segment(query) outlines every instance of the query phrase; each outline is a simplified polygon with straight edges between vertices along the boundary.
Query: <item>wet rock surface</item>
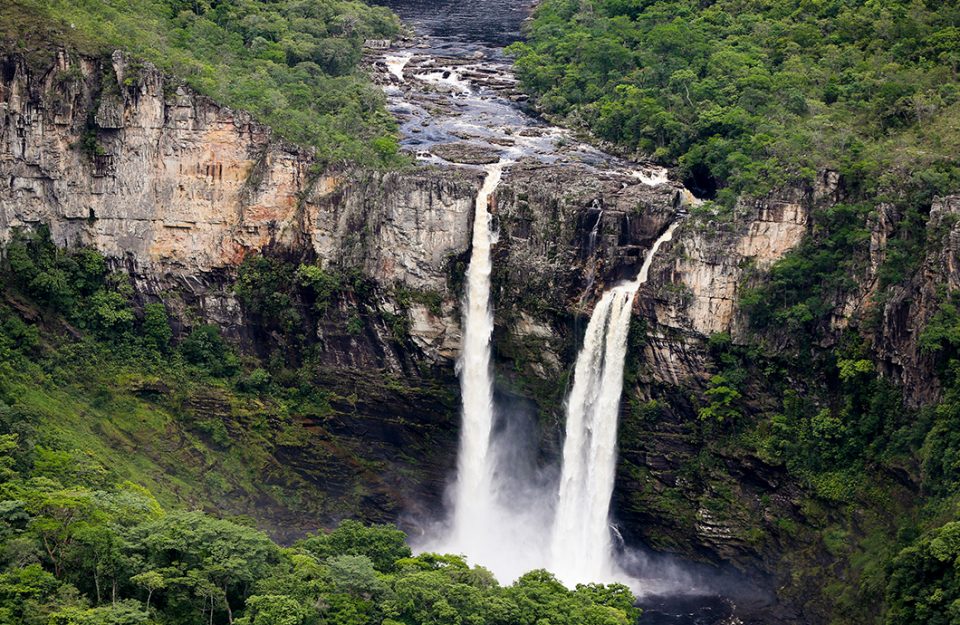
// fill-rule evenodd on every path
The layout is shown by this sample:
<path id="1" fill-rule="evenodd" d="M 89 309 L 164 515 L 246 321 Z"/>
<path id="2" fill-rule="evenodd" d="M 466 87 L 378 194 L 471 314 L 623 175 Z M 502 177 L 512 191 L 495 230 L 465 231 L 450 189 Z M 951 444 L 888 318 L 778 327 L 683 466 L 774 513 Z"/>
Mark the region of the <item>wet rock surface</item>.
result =
<path id="1" fill-rule="evenodd" d="M 458 143 L 451 143 L 439 144 L 433 147 L 433 153 L 437 156 L 452 163 L 475 165 L 480 165 L 497 163 L 500 159 L 499 153 L 494 149 L 480 145 L 463 142 Z"/>

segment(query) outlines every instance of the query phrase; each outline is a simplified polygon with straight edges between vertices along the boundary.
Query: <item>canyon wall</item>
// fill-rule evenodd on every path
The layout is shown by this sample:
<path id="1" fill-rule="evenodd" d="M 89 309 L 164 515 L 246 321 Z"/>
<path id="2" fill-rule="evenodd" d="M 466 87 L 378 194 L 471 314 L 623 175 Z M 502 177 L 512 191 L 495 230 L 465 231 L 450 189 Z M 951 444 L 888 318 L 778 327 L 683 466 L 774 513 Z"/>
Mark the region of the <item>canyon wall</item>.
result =
<path id="1" fill-rule="evenodd" d="M 318 168 L 310 152 L 285 144 L 245 113 L 228 109 L 121 55 L 95 60 L 61 53 L 49 67 L 31 67 L 22 57 L 5 56 L 0 64 L 0 241 L 8 240 L 16 228 L 46 224 L 59 246 L 92 245 L 131 276 L 140 302 L 163 301 L 181 332 L 198 323 L 214 323 L 254 351 L 277 347 L 232 289 L 239 266 L 251 253 L 278 254 L 338 272 L 356 272 L 373 286 L 362 302 L 345 298 L 311 323 L 310 334 L 322 357 L 315 382 L 335 390 L 334 417 L 309 423 L 327 450 L 325 470 L 304 466 L 306 476 L 335 476 L 344 499 L 362 481 L 368 494 L 338 509 L 381 520 L 438 507 L 455 452 L 457 409 L 454 363 L 460 346 L 459 302 L 480 173 L 430 167 L 383 173 L 351 167 Z M 843 184 L 835 172 L 822 172 L 815 184 L 740 201 L 731 214 L 700 206 L 675 184 L 646 185 L 638 179 L 571 164 L 519 164 L 508 169 L 491 205 L 499 237 L 494 249 L 495 348 L 499 390 L 533 415 L 545 437 L 543 456 L 554 455 L 561 435 L 563 394 L 585 321 L 605 286 L 636 273 L 651 242 L 675 219 L 686 220 L 658 256 L 636 302 L 636 329 L 621 428 L 621 457 L 614 514 L 626 538 L 697 558 L 782 574 L 781 549 L 795 540 L 778 520 L 807 523 L 801 494 L 781 469 L 740 453 L 713 459 L 712 472 L 703 477 L 695 402 L 712 375 L 708 337 L 725 333 L 734 344 L 748 341 L 749 325 L 737 301 L 743 287 L 800 243 L 811 230 L 811 212 L 843 200 Z M 931 245 L 919 275 L 885 301 L 875 340 L 877 365 L 892 379 L 905 384 L 916 404 L 933 399 L 938 391 L 926 383 L 932 364 L 918 349 L 918 329 L 934 313 L 941 285 L 959 286 L 960 198 L 936 200 L 927 229 Z M 883 218 L 872 221 L 871 257 L 855 294 L 837 302 L 836 334 L 865 310 L 891 229 Z M 358 470 L 358 459 L 376 463 L 377 471 Z M 343 329 L 353 317 L 363 322 L 359 332 Z"/>

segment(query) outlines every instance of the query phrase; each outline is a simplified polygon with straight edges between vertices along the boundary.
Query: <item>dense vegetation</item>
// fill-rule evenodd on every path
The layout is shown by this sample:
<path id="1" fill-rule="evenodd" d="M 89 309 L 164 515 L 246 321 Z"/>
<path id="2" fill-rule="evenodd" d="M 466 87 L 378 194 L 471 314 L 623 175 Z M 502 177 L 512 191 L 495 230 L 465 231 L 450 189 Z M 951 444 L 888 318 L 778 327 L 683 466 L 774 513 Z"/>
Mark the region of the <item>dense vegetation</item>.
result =
<path id="1" fill-rule="evenodd" d="M 210 326 L 198 326 L 176 343 L 163 304 L 135 305 L 126 276 L 109 272 L 103 257 L 91 249 L 59 250 L 44 229 L 18 233 L 4 250 L 0 283 L 4 301 L 0 312 L 0 624 L 101 625 L 232 623 L 251 625 L 365 624 L 408 625 L 465 623 L 627 625 L 638 618 L 631 593 L 624 586 L 584 586 L 570 592 L 545 571 L 530 572 L 510 587 L 501 587 L 485 569 L 468 567 L 460 557 L 427 554 L 413 558 L 399 530 L 347 521 L 332 533 L 309 536 L 290 548 L 280 547 L 243 517 L 224 519 L 182 508 L 190 501 L 208 508 L 221 492 L 236 497 L 246 479 L 260 479 L 266 452 L 277 445 L 298 445 L 305 432 L 293 422 L 277 430 L 266 424 L 264 411 L 273 411 L 270 421 L 284 418 L 275 403 L 282 402 L 288 411 L 329 410 L 330 395 L 294 378 L 284 390 L 267 370 L 245 360 Z M 236 290 L 254 315 L 293 310 L 291 285 L 275 282 L 290 265 L 254 256 L 243 268 Z M 184 385 L 187 398 L 196 382 L 252 404 L 254 423 L 233 422 L 228 414 L 197 422 L 156 398 L 166 384 Z M 301 264 L 294 282 L 311 291 L 310 306 L 324 310 L 348 280 Z M 151 444 L 129 428 L 150 437 L 184 436 L 188 454 L 164 446 L 167 464 L 152 465 Z M 260 507 L 277 491 L 276 474 L 272 489 L 253 491 Z M 302 481 L 291 485 L 302 496 L 324 496 Z M 277 322 L 294 336 L 300 321 L 289 316 Z M 301 501 L 297 506 L 329 514 L 318 502 Z M 192 454 L 207 456 L 192 474 Z"/>
<path id="2" fill-rule="evenodd" d="M 779 557 L 790 558 L 787 569 L 798 585 L 786 588 L 783 593 L 798 593 L 798 599 L 830 615 L 832 623 L 886 623 L 890 625 L 916 625 L 953 622 L 960 591 L 954 568 L 960 545 L 956 538 L 960 489 L 960 436 L 960 385 L 956 376 L 960 370 L 960 319 L 953 304 L 945 306 L 921 334 L 924 349 L 939 361 L 944 393 L 938 404 L 912 408 L 904 404 L 903 390 L 879 374 L 866 339 L 853 329 L 843 333 L 831 348 L 771 351 L 759 340 L 749 345 L 735 344 L 725 333 L 712 336 L 708 347 L 715 371 L 697 405 L 703 450 L 690 471 L 710 484 L 704 506 L 715 506 L 724 501 L 719 511 L 759 547 L 769 540 Z M 777 514 L 744 526 L 742 515 L 750 506 L 722 499 L 730 477 L 715 463 L 732 456 L 778 468 L 804 490 L 789 496 L 802 514 L 776 506 Z M 807 576 L 822 575 L 823 562 L 779 546 L 785 538 L 809 550 L 821 549 L 829 555 L 830 581 L 807 597 L 800 582 Z M 657 401 L 634 410 L 659 411 Z"/>
<path id="3" fill-rule="evenodd" d="M 727 335 L 713 336 L 709 348 L 715 371 L 694 403 L 703 444 L 719 458 L 747 453 L 785 470 L 809 493 L 802 498 L 803 528 L 789 518 L 775 519 L 773 530 L 809 546 L 818 543 L 833 556 L 839 581 L 820 590 L 836 622 L 883 622 L 900 625 L 958 622 L 960 585 L 956 572 L 960 494 L 960 301 L 944 287 L 940 310 L 919 332 L 920 347 L 934 362 L 944 393 L 938 405 L 908 408 L 902 392 L 878 372 L 871 346 L 892 293 L 908 291 L 929 250 L 945 248 L 945 228 L 928 228 L 927 217 L 935 196 L 960 192 L 960 125 L 960 5 L 954 1 L 877 0 L 544 0 L 537 9 L 525 43 L 513 45 L 519 76 L 544 113 L 677 169 L 689 188 L 716 201 L 694 210 L 690 219 L 704 227 L 738 228 L 737 198 L 791 185 L 809 188 L 825 168 L 839 173 L 838 201 L 813 207 L 808 237 L 768 271 L 748 271 L 740 297 L 753 333 L 752 345 L 735 345 Z M 835 326 L 844 302 L 869 279 L 879 287 L 860 318 L 847 318 L 846 331 Z M 881 266 L 871 275 L 871 235 L 881 219 L 888 229 Z M 703 458 L 693 471 L 699 480 L 718 473 Z M 636 414 L 660 410 L 655 403 L 635 406 Z M 761 543 L 762 531 L 744 537 Z M 817 566 L 800 558 L 795 567 Z M 795 580 L 808 573 L 798 567 Z"/>
<path id="4" fill-rule="evenodd" d="M 740 299 L 753 329 L 751 346 L 734 345 L 726 334 L 711 337 L 711 352 L 716 368 L 698 415 L 719 448 L 751 453 L 773 466 L 783 467 L 830 509 L 849 516 L 855 509 L 860 517 L 855 523 L 824 514 L 817 520 L 806 519 L 819 533 L 802 540 L 820 540 L 857 583 L 838 584 L 824 592 L 839 622 L 885 622 L 891 625 L 951 622 L 960 593 L 952 568 L 958 549 L 953 540 L 960 494 L 960 440 L 955 433 L 960 425 L 960 322 L 956 295 L 942 290 L 939 309 L 929 320 L 918 319 L 918 349 L 934 363 L 929 383 L 942 385 L 943 393 L 937 404 L 910 408 L 904 401 L 904 391 L 880 373 L 873 345 L 884 321 L 882 312 L 892 294 L 910 292 L 926 254 L 947 248 L 948 228 L 925 227 L 923 214 L 907 211 L 887 249 L 887 260 L 875 273 L 879 289 L 861 315 L 848 316 L 845 331 L 830 327 L 845 299 L 866 281 L 866 244 L 872 234 L 866 219 L 876 208 L 865 201 L 824 206 L 814 211 L 812 233 L 767 272 L 751 275 Z M 786 522 L 781 529 L 796 534 L 798 528 Z"/>
<path id="5" fill-rule="evenodd" d="M 340 371 L 330 367 L 316 346 L 318 316 L 324 317 L 326 340 L 361 340 L 372 324 L 402 324 L 379 316 L 369 284 L 348 273 L 325 273 L 313 265 L 301 264 L 302 283 L 283 284 L 283 292 L 267 294 L 267 284 L 285 264 L 253 257 L 243 266 L 237 291 L 252 317 L 268 305 L 257 298 L 282 299 L 290 311 L 273 326 L 264 321 L 264 335 L 285 334 L 282 344 L 263 344 L 261 357 L 241 354 L 215 327 L 196 323 L 184 328 L 161 301 L 140 301 L 126 274 L 110 272 L 103 257 L 91 249 L 64 250 L 54 247 L 45 228 L 17 233 L 0 255 L 0 414 L 25 430 L 23 443 L 54 451 L 63 465 L 106 467 L 108 484 L 129 480 L 149 488 L 165 508 L 188 505 L 254 516 L 276 536 L 294 537 L 310 524 L 357 516 L 379 521 L 396 494 L 397 482 L 387 487 L 372 475 L 403 472 L 408 487 L 423 477 L 419 454 L 438 442 L 430 419 L 423 420 L 422 441 L 409 442 L 400 456 L 384 441 L 379 445 L 350 429 L 351 415 L 369 402 L 408 403 L 429 409 L 436 422 L 445 422 L 455 410 L 455 400 L 442 381 L 404 380 L 382 372 Z M 337 284 L 334 294 L 320 285 L 325 276 Z M 179 300 L 171 294 L 168 306 Z"/>
<path id="6" fill-rule="evenodd" d="M 390 11 L 355 0 L 290 0 L 267 2 L 248 0 L 237 2 L 166 0 L 7 0 L 1 4 L 4 16 L 0 31 L 7 49 L 32 53 L 65 45 L 89 54 L 107 54 L 119 48 L 172 74 L 194 89 L 232 107 L 247 110 L 286 139 L 315 149 L 321 162 L 349 159 L 370 164 L 390 164 L 398 159 L 394 120 L 384 109 L 382 96 L 357 67 L 366 38 L 391 38 L 399 32 L 399 21 Z"/>
<path id="7" fill-rule="evenodd" d="M 257 529 L 197 512 L 164 511 L 146 490 L 130 483 L 107 487 L 89 480 L 65 481 L 62 474 L 52 474 L 42 456 L 34 457 L 20 446 L 16 433 L 0 436 L 4 474 L 0 480 L 0 538 L 5 549 L 0 577 L 0 622 L 12 625 L 109 625 L 227 623 L 241 625 L 432 625 L 465 623 L 515 625 L 550 623 L 577 625 L 627 625 L 637 619 L 633 596 L 626 587 L 590 585 L 569 591 L 545 571 L 531 571 L 509 587 L 500 587 L 487 570 L 468 567 L 460 557 L 429 554 L 413 557 L 401 531 L 385 526 L 369 527 L 348 520 L 332 533 L 310 536 L 290 548 L 282 548 Z"/>
<path id="8" fill-rule="evenodd" d="M 956 1 L 924 0 L 763 0 L 546 0 L 539 5 L 525 43 L 514 45 L 519 76 L 544 112 L 590 128 L 596 135 L 678 167 L 692 190 L 730 202 L 742 191 L 759 193 L 778 183 L 812 179 L 816 171 L 828 166 L 844 174 L 848 184 L 876 190 L 895 185 L 922 195 L 952 190 L 960 179 L 955 156 L 959 147 L 960 91 L 957 79 L 960 68 L 960 10 Z"/>

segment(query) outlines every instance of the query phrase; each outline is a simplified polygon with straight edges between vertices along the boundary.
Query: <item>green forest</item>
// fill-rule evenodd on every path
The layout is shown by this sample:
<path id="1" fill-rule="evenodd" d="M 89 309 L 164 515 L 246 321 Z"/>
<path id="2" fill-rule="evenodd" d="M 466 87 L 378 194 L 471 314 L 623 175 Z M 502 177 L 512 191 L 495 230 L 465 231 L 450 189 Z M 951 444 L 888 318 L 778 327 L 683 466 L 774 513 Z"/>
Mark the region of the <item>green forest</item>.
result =
<path id="1" fill-rule="evenodd" d="M 422 625 L 489 624 L 628 625 L 639 617 L 630 589 L 620 585 L 585 585 L 569 591 L 547 571 L 531 571 L 509 586 L 500 586 L 488 570 L 468 566 L 459 555 L 412 554 L 403 533 L 392 526 L 345 521 L 333 532 L 306 536 L 287 547 L 276 544 L 247 514 L 224 518 L 203 512 L 220 495 L 232 499 L 247 491 L 261 506 L 270 497 L 323 496 L 303 481 L 280 494 L 259 482 L 272 445 L 302 446 L 308 433 L 289 416 L 321 409 L 330 396 L 290 370 L 282 382 L 228 345 L 214 326 L 202 325 L 176 343 L 163 304 L 153 304 L 137 312 L 127 275 L 108 271 L 104 258 L 93 249 L 58 250 L 43 231 L 19 234 L 4 250 L 0 281 L 3 291 L 0 343 L 0 622 L 5 625 L 194 625 L 200 623 L 251 625 Z M 248 412 L 184 423 L 183 404 L 161 400 L 168 385 L 189 396 L 200 389 L 218 389 Z M 279 296 L 269 285 L 270 262 L 255 260 L 237 289 L 255 303 L 259 294 Z M 160 458 L 151 456 L 151 438 L 170 438 L 181 427 L 191 453 L 162 448 Z M 336 290 L 345 288 L 315 267 L 300 272 Z M 322 501 L 290 503 L 325 514 Z M 267 426 L 265 418 L 287 421 L 278 429 Z"/>
<path id="2" fill-rule="evenodd" d="M 954 191 L 960 181 L 956 155 L 960 146 L 960 92 L 957 80 L 960 61 L 960 6 L 952 0 L 755 0 L 545 0 L 538 6 L 526 41 L 512 46 L 518 75 L 543 112 L 660 163 L 677 167 L 690 189 L 729 204 L 742 192 L 757 194 L 786 183 L 812 180 L 817 171 L 829 167 L 842 173 L 846 182 L 875 195 L 903 185 L 928 200 L 934 194 Z"/>
<path id="3" fill-rule="evenodd" d="M 184 0 L 13 0 L 4 3 L 0 34 L 12 50 L 21 50 L 34 58 L 45 59 L 59 46 L 68 45 L 76 52 L 106 56 L 119 48 L 170 73 L 188 86 L 228 106 L 248 111 L 286 140 L 314 149 L 321 165 L 346 160 L 380 166 L 398 164 L 394 119 L 384 109 L 383 95 L 359 69 L 364 39 L 391 38 L 400 32 L 399 20 L 390 10 L 351 0 L 312 0 L 219 2 Z"/>

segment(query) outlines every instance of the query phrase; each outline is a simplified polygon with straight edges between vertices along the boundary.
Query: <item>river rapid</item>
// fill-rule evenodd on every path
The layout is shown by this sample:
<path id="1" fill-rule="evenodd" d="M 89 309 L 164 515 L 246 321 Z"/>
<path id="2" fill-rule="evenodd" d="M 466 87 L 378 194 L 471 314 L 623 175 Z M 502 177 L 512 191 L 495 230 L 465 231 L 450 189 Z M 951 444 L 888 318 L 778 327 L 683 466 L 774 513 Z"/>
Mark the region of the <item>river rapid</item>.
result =
<path id="1" fill-rule="evenodd" d="M 571 131 L 553 126 L 526 112 L 521 105 L 527 97 L 518 90 L 510 61 L 504 54 L 504 47 L 519 38 L 521 26 L 529 11 L 529 0 L 481 0 L 474 2 L 415 0 L 380 0 L 394 11 L 417 33 L 414 38 L 397 42 L 374 59 L 373 78 L 385 89 L 389 108 L 400 124 L 402 150 L 416 154 L 419 160 L 439 164 L 481 165 L 501 161 L 508 163 L 524 160 L 546 163 L 576 163 L 607 171 L 614 170 L 627 173 L 648 184 L 668 183 L 665 169 L 621 160 L 575 138 Z"/>

